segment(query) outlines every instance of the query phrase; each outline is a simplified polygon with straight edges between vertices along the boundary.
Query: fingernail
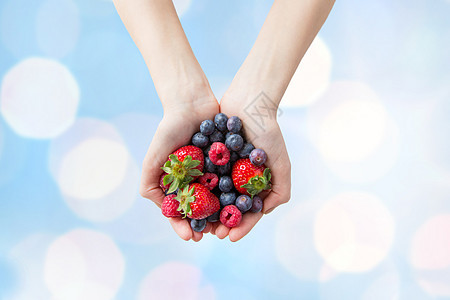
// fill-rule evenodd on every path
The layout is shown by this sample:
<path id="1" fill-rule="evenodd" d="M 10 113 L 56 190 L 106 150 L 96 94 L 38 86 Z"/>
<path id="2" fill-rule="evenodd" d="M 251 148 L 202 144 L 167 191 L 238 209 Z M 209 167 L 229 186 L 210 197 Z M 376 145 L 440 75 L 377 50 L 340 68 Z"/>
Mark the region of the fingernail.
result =
<path id="1" fill-rule="evenodd" d="M 268 214 L 272 212 L 275 208 L 270 208 L 272 209 L 268 209 L 265 213 L 266 214 Z"/>

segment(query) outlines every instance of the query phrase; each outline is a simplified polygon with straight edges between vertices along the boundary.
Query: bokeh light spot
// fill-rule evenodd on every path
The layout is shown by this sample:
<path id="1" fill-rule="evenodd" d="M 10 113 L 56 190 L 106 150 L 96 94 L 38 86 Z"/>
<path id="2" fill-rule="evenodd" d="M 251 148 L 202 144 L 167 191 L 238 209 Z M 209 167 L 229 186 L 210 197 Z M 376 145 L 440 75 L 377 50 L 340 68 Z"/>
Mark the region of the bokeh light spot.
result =
<path id="1" fill-rule="evenodd" d="M 133 204 L 137 195 L 139 180 L 139 169 L 129 153 L 120 135 L 114 126 L 106 122 L 93 119 L 79 119 L 72 128 L 63 135 L 52 142 L 49 155 L 50 171 L 60 188 L 67 205 L 79 216 L 85 219 L 96 222 L 105 222 L 113 220 L 124 214 Z"/>
<path id="2" fill-rule="evenodd" d="M 45 260 L 44 273 L 45 284 L 56 299 L 113 299 L 123 281 L 125 266 L 125 262 L 121 252 L 112 239 L 108 236 L 102 233 L 85 229 L 77 229 L 59 237 L 49 246 Z"/>
<path id="3" fill-rule="evenodd" d="M 81 199 L 96 199 L 105 196 L 114 190 L 123 181 L 128 163 L 129 158 L 127 150 L 123 145 L 111 140 L 103 139 L 87 139 L 78 145 L 66 155 L 62 162 L 59 174 L 58 179 L 62 192 L 69 196 Z"/>
<path id="4" fill-rule="evenodd" d="M 184 299 L 201 299 L 205 296 L 210 297 L 205 299 L 215 299 L 215 295 L 214 288 L 210 285 L 201 285 L 203 277 L 202 271 L 194 265 L 173 261 L 171 262 L 167 262 L 153 269 L 143 280 L 140 285 L 139 292 L 137 299 L 139 300 L 156 299 L 173 300 Z"/>
<path id="5" fill-rule="evenodd" d="M 77 111 L 79 100 L 79 89 L 76 81 L 69 70 L 63 65 L 58 62 L 52 60 L 40 58 L 30 58 L 21 62 L 7 72 L 3 80 L 1 88 L 0 103 L 1 112 L 9 126 L 17 133 L 25 137 L 38 138 L 54 138 L 66 130 L 73 124 Z"/>
<path id="6" fill-rule="evenodd" d="M 305 106 L 309 105 L 318 99 L 326 90 L 330 82 L 331 69 L 332 63 L 331 53 L 324 41 L 320 37 L 316 37 L 307 51 L 293 76 L 280 104 L 285 107 L 294 106 Z"/>
<path id="7" fill-rule="evenodd" d="M 446 214 L 433 217 L 421 226 L 414 236 L 412 243 L 411 256 L 411 262 L 414 267 L 420 269 L 429 269 L 427 270 L 440 269 L 450 267 L 450 214 Z"/>
<path id="8" fill-rule="evenodd" d="M 364 272 L 373 268 L 381 262 L 386 256 L 391 246 L 394 236 L 394 222 L 390 213 L 382 203 L 374 196 L 369 194 L 358 192 L 347 192 L 336 196 L 324 204 L 316 216 L 314 227 L 315 245 L 317 250 L 329 266 L 341 272 Z"/>

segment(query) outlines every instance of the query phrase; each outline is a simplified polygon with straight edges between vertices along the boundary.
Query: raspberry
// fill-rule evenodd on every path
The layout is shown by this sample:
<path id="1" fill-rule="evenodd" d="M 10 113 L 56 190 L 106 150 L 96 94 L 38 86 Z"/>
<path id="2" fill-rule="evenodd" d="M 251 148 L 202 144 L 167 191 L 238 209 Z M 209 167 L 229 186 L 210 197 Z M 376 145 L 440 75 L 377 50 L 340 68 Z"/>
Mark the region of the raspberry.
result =
<path id="1" fill-rule="evenodd" d="M 214 142 L 211 146 L 210 150 L 208 155 L 209 155 L 210 160 L 216 165 L 225 165 L 229 162 L 230 158 L 230 152 L 227 147 L 223 143 L 219 142 Z"/>
<path id="2" fill-rule="evenodd" d="M 205 173 L 204 175 L 198 178 L 198 182 L 206 187 L 210 190 L 213 190 L 217 185 L 219 181 L 218 177 L 216 174 L 212 173 Z"/>
<path id="3" fill-rule="evenodd" d="M 167 217 L 180 217 L 182 216 L 181 212 L 177 210 L 179 207 L 180 203 L 178 200 L 174 199 L 176 196 L 175 194 L 172 194 L 165 197 L 161 205 L 162 214 Z"/>
<path id="4" fill-rule="evenodd" d="M 240 223 L 242 218 L 242 214 L 238 208 L 234 205 L 228 205 L 223 208 L 221 212 L 220 219 L 221 223 L 225 225 L 226 227 L 231 228 L 238 226 Z"/>

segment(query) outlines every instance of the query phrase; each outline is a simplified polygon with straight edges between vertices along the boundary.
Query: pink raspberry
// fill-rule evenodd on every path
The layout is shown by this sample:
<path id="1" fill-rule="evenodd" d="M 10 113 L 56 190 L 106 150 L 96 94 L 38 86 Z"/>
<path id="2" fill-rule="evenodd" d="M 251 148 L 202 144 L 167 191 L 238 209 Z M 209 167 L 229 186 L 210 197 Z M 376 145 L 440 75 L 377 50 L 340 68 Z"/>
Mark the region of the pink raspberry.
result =
<path id="1" fill-rule="evenodd" d="M 217 185 L 219 181 L 218 177 L 216 174 L 212 173 L 205 173 L 204 175 L 198 178 L 198 182 L 206 187 L 210 190 L 213 190 Z"/>
<path id="2" fill-rule="evenodd" d="M 219 142 L 214 142 L 211 146 L 208 155 L 212 163 L 216 165 L 225 165 L 229 162 L 230 158 L 230 152 L 227 147 L 223 143 Z"/>
<path id="3" fill-rule="evenodd" d="M 167 217 L 180 217 L 182 216 L 181 212 L 177 210 L 179 207 L 180 203 L 178 200 L 174 199 L 176 196 L 175 194 L 172 194 L 165 197 L 161 205 L 162 214 Z"/>
<path id="4" fill-rule="evenodd" d="M 169 189 L 170 185 L 171 184 L 165 185 L 164 186 L 163 180 L 165 176 L 166 175 L 168 174 L 164 173 L 163 173 L 160 178 L 159 182 L 160 186 L 164 193 Z"/>
<path id="5" fill-rule="evenodd" d="M 238 226 L 240 223 L 242 218 L 242 214 L 238 208 L 234 205 L 226 205 L 222 210 L 220 215 L 220 219 L 221 223 L 225 225 L 226 227 L 231 228 Z"/>

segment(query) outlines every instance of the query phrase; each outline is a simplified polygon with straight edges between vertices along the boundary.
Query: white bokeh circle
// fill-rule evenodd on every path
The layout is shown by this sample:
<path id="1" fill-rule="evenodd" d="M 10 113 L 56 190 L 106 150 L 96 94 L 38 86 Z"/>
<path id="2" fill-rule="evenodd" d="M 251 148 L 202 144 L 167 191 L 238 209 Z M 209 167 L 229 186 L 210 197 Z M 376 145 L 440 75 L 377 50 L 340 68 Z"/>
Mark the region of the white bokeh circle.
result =
<path id="1" fill-rule="evenodd" d="M 94 119 L 79 119 L 70 130 L 60 137 L 52 141 L 49 154 L 50 170 L 59 187 L 68 206 L 79 216 L 85 219 L 96 222 L 105 222 L 114 220 L 123 215 L 133 204 L 137 195 L 139 180 L 139 169 L 128 150 L 116 128 L 112 125 L 106 122 Z"/>
<path id="2" fill-rule="evenodd" d="M 320 37 L 316 37 L 307 51 L 304 56 L 292 78 L 280 104 L 283 107 L 298 107 L 310 105 L 317 100 L 326 90 L 330 82 L 332 62 L 331 52 L 326 44 Z"/>
<path id="3" fill-rule="evenodd" d="M 202 270 L 193 265 L 175 261 L 170 261 L 158 266 L 149 272 L 140 284 L 137 299 L 142 300 L 153 299 L 170 300 L 187 299 L 185 300 L 206 299 L 210 299 L 212 300 L 216 298 L 214 286 L 210 285 L 202 285 L 203 277 Z"/>
<path id="4" fill-rule="evenodd" d="M 71 0 L 47 0 L 42 4 L 37 13 L 36 20 L 36 32 L 37 44 L 42 51 L 48 55 L 58 58 L 63 57 L 73 50 L 78 40 L 80 32 L 80 20 L 78 6 Z"/>
<path id="5" fill-rule="evenodd" d="M 317 281 L 322 275 L 325 279 L 326 275 L 321 272 L 323 272 L 322 268 L 324 261 L 316 251 L 314 247 L 314 236 L 311 230 L 314 223 L 314 217 L 320 207 L 319 201 L 310 200 L 301 203 L 288 210 L 278 223 L 276 229 L 276 239 L 275 243 L 276 257 L 283 267 L 295 276 L 301 280 L 310 280 Z"/>
<path id="6" fill-rule="evenodd" d="M 77 112 L 79 100 L 79 90 L 77 82 L 71 73 L 65 66 L 58 62 L 53 60 L 41 58 L 30 58 L 20 62 L 6 73 L 2 81 L 0 99 L 0 107 L 2 115 L 10 127 L 17 133 L 23 136 L 33 138 L 53 138 L 59 135 L 70 127 L 74 122 Z"/>
<path id="7" fill-rule="evenodd" d="M 75 197 L 81 200 L 87 200 L 100 198 L 105 196 L 112 192 L 123 181 L 130 158 L 127 150 L 123 144 L 111 140 L 99 138 L 91 138 L 83 141 L 69 152 L 65 156 L 60 167 L 58 176 L 60 187 L 63 193 L 71 197 Z"/>
<path id="8" fill-rule="evenodd" d="M 386 174 L 398 159 L 399 147 L 399 135 L 398 128 L 394 121 L 389 115 L 385 107 L 376 94 L 369 86 L 361 82 L 347 81 L 339 81 L 331 84 L 326 92 L 315 105 L 310 108 L 307 115 L 307 130 L 309 138 L 317 149 L 328 168 L 344 181 L 361 183 L 362 182 L 373 182 Z"/>
<path id="9" fill-rule="evenodd" d="M 118 247 L 110 237 L 102 233 L 96 231 L 84 229 L 76 229 L 65 234 L 57 238 L 49 247 L 45 258 L 44 275 L 44 280 L 49 290 L 55 299 L 113 299 L 121 285 L 124 277 L 125 263 L 124 257 Z"/>
<path id="10" fill-rule="evenodd" d="M 44 283 L 43 276 L 42 276 L 44 269 L 44 260 L 48 246 L 54 238 L 54 236 L 42 233 L 34 233 L 31 235 L 26 237 L 11 248 L 8 257 L 14 265 L 17 275 L 18 281 L 8 299 L 11 300 L 42 299 L 51 299 L 51 295 Z"/>
<path id="11" fill-rule="evenodd" d="M 412 265 L 418 269 L 426 269 L 431 270 L 449 268 L 450 266 L 450 214 L 445 215 L 439 215 L 430 219 L 421 226 L 414 236 L 412 243 L 411 252 L 410 256 Z"/>
<path id="12" fill-rule="evenodd" d="M 422 224 L 414 235 L 412 241 L 410 253 L 410 262 L 414 269 L 415 277 L 420 287 L 429 294 L 435 297 L 450 297 L 450 214 L 440 214 L 432 217 Z"/>
<path id="13" fill-rule="evenodd" d="M 388 300 L 396 300 L 400 299 L 400 280 L 398 272 L 389 272 L 382 275 L 376 279 L 369 285 L 364 293 L 361 298 L 361 300 L 381 300 L 379 299 Z"/>
<path id="14" fill-rule="evenodd" d="M 394 234 L 394 221 L 391 214 L 378 198 L 370 194 L 359 192 L 347 192 L 335 196 L 322 206 L 316 216 L 314 227 L 314 242 L 316 249 L 329 266 L 338 271 L 343 272 L 364 272 L 372 269 L 380 263 L 387 255 L 393 242 Z"/>

